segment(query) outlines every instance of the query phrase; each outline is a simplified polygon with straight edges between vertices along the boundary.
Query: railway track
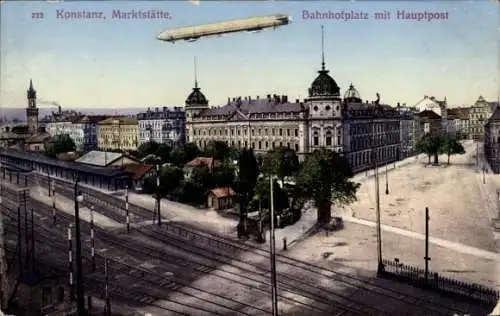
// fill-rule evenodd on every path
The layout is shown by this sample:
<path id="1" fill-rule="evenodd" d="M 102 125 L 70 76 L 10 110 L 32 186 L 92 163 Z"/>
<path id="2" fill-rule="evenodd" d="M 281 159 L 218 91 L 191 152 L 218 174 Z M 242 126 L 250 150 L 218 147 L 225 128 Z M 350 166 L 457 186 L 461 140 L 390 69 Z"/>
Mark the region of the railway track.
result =
<path id="1" fill-rule="evenodd" d="M 358 293 L 370 293 L 376 296 L 387 298 L 395 302 L 407 304 L 411 306 L 418 306 L 420 310 L 424 310 L 433 315 L 448 315 L 461 312 L 461 311 L 439 303 L 430 301 L 429 299 L 401 292 L 348 274 L 330 270 L 281 255 L 277 255 L 278 265 L 282 271 L 297 269 L 301 270 L 302 274 L 307 273 L 314 276 L 320 275 L 329 279 L 333 282 L 337 282 L 357 289 Z M 193 229 L 169 223 L 146 234 L 148 238 L 174 246 L 187 252 L 207 257 L 210 255 L 202 252 L 206 247 L 219 251 L 226 248 L 231 254 L 222 254 L 216 261 L 227 264 L 229 260 L 235 261 L 234 254 L 235 250 L 266 258 L 269 256 L 269 251 L 250 245 L 220 237 L 199 232 Z M 113 209 L 116 214 L 124 214 L 125 202 L 117 197 L 108 195 L 82 186 L 82 192 L 87 195 L 87 201 L 94 206 L 98 206 L 100 210 Z M 152 212 L 139 206 L 129 203 L 129 212 L 140 220 L 151 219 Z M 186 249 L 185 243 L 179 242 L 179 237 L 182 233 L 190 243 L 198 241 L 198 245 L 194 246 L 190 245 L 190 250 Z M 314 282 L 314 277 L 305 277 L 295 284 L 301 286 L 307 286 Z M 68 185 L 66 181 L 57 179 L 60 186 L 64 186 L 67 197 L 72 196 L 72 191 L 67 189 Z M 264 274 L 270 270 L 262 265 L 253 268 L 259 268 Z M 175 229 L 182 230 L 180 234 L 175 235 L 171 234 Z M 210 243 L 218 245 L 215 249 L 210 247 Z M 202 268 L 208 272 L 215 267 Z M 323 288 L 324 292 L 330 294 L 331 290 Z M 279 288 L 286 288 L 287 284 L 282 284 Z M 164 227 L 174 227 L 170 230 Z"/>
<path id="2" fill-rule="evenodd" d="M 175 289 L 186 296 L 190 297 L 193 301 L 190 307 L 183 303 L 166 298 L 166 290 L 178 287 L 190 287 L 186 284 L 180 285 L 169 278 L 144 268 L 139 268 L 135 265 L 130 265 L 115 257 L 108 257 L 110 281 L 121 279 L 125 276 L 130 277 L 133 283 L 117 284 L 111 284 L 110 289 L 111 295 L 117 297 L 135 302 L 139 304 L 144 304 L 158 308 L 164 308 L 155 301 L 165 301 L 169 304 L 183 306 L 189 309 L 206 314 L 217 315 L 223 315 L 219 311 L 223 310 L 234 315 L 256 315 L 242 312 L 227 305 L 229 303 L 236 303 L 241 306 L 245 306 L 260 312 L 258 315 L 271 314 L 267 311 L 238 301 L 216 295 L 210 295 L 211 299 L 204 298 L 209 293 L 199 288 Z M 57 236 L 55 230 L 38 225 L 35 234 L 35 240 L 39 243 L 56 249 L 59 253 L 56 263 L 62 274 L 67 273 L 67 262 L 64 258 L 67 254 L 67 242 L 62 238 L 64 234 Z M 86 288 L 94 289 L 94 293 L 102 297 L 104 286 L 104 277 L 103 270 L 105 257 L 101 254 L 96 254 L 96 272 L 89 274 L 90 270 L 85 272 L 85 279 Z M 4 211 L 3 214 L 12 219 L 6 227 L 6 232 L 17 235 L 17 217 L 12 214 L 13 210 Z M 87 251 L 84 258 L 87 268 L 92 263 Z M 211 310 L 201 304 L 212 306 Z M 21 216 L 22 223 L 25 216 Z M 173 310 L 171 307 L 166 309 Z M 137 286 L 142 283 L 141 287 Z"/>
<path id="3" fill-rule="evenodd" d="M 157 249 L 133 242 L 128 240 L 124 244 L 124 240 L 105 233 L 103 230 L 97 233 L 100 240 L 105 241 L 106 245 L 112 244 L 118 248 L 124 249 L 129 254 L 133 253 L 143 261 L 149 260 L 153 258 L 159 261 L 164 266 L 168 263 L 182 267 L 183 276 L 194 276 L 190 269 L 199 276 L 212 272 L 214 267 L 207 264 L 211 259 L 202 264 L 200 263 L 187 262 L 185 258 L 179 257 L 174 257 L 170 254 L 163 252 L 159 253 Z M 313 304 L 306 304 L 292 297 L 297 296 L 296 291 L 290 291 L 279 296 L 284 301 L 290 301 L 291 304 L 297 304 L 308 310 L 309 315 L 319 314 L 322 315 L 330 314 L 333 306 L 337 306 L 337 314 L 344 313 L 341 315 L 375 315 L 368 306 L 365 312 L 356 312 L 357 309 L 352 308 L 348 309 L 344 307 L 345 303 L 330 300 L 321 302 L 316 300 Z M 236 282 L 242 285 L 254 287 L 267 297 L 269 294 L 269 284 L 264 276 L 265 281 L 259 280 L 251 277 L 247 277 L 248 281 L 254 282 L 242 282 L 245 275 L 241 273 L 233 273 L 231 277 L 221 275 L 217 276 L 231 282 Z M 261 315 L 267 314 L 270 312 L 257 308 L 250 304 L 246 304 L 242 302 L 237 302 L 240 308 L 244 308 L 247 312 L 243 312 L 244 315 Z M 137 261 L 128 264 L 123 260 L 119 260 L 120 264 L 132 269 L 137 266 Z M 151 284 L 165 284 L 160 276 L 160 279 L 154 280 L 148 279 Z M 66 245 L 64 241 L 54 241 L 51 242 L 60 243 L 63 253 L 66 249 Z M 150 274 L 158 275 L 160 271 L 149 271 Z M 46 244 L 49 239 L 45 235 L 44 241 Z M 309 295 L 308 299 L 315 299 L 314 296 Z M 70 217 L 69 215 L 63 214 L 64 217 Z M 68 224 L 73 221 L 70 218 Z M 64 234 L 60 234 L 62 240 Z M 168 284 L 172 287 L 172 281 Z M 205 291 L 199 288 L 198 291 Z M 52 231 L 51 235 L 56 235 Z M 147 286 L 151 290 L 151 285 Z M 263 285 L 267 289 L 262 289 Z M 188 285 L 184 283 L 183 287 Z M 240 312 L 235 314 L 242 314 Z M 144 270 L 142 269 L 141 275 Z"/>

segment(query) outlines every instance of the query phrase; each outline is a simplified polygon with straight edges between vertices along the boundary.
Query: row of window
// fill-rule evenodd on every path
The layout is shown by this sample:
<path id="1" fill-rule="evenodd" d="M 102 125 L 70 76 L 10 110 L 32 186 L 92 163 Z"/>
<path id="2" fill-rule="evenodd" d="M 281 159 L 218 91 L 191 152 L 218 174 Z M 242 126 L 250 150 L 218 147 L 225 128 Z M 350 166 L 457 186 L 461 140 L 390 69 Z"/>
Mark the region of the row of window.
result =
<path id="1" fill-rule="evenodd" d="M 354 153 L 351 157 L 351 163 L 354 168 L 361 165 L 365 165 L 371 163 L 372 159 L 373 151 L 368 151 Z M 397 147 L 384 147 L 378 149 L 376 153 L 377 155 L 377 161 L 382 162 L 395 160 L 397 157 L 397 151 L 398 151 Z"/>
<path id="2" fill-rule="evenodd" d="M 286 142 L 288 143 L 280 142 L 259 141 L 257 142 L 251 142 L 251 148 L 255 150 L 263 150 L 267 151 L 274 148 L 286 146 L 287 148 L 291 148 L 298 152 L 299 152 L 300 147 L 298 143 L 294 143 Z M 248 141 L 236 141 L 238 142 L 226 140 L 226 145 L 237 148 L 248 148 Z M 200 148 L 206 147 L 209 141 L 205 140 L 199 140 L 197 143 Z"/>
<path id="3" fill-rule="evenodd" d="M 194 135 L 203 136 L 217 136 L 217 135 L 221 136 L 223 135 L 228 136 L 230 131 L 230 136 L 234 136 L 236 131 L 237 136 L 241 136 L 243 131 L 243 136 L 247 136 L 247 128 L 239 129 L 233 128 L 229 129 L 225 129 L 221 128 L 222 129 L 208 129 L 208 131 L 205 129 L 197 129 L 193 130 Z M 277 135 L 284 136 L 285 132 L 287 137 L 293 136 L 298 137 L 299 135 L 299 129 L 294 129 L 286 128 L 288 129 L 278 128 L 263 128 L 265 129 L 257 128 L 257 135 L 264 135 L 268 136 L 270 131 L 272 137 Z M 251 135 L 255 137 L 256 130 L 252 128 L 251 131 Z"/>

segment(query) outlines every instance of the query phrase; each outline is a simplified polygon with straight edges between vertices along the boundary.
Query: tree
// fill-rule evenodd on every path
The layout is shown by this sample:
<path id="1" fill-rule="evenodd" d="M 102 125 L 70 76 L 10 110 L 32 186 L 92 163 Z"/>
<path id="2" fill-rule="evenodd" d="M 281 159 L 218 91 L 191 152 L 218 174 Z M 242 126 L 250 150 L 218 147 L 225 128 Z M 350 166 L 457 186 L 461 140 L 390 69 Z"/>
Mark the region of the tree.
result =
<path id="1" fill-rule="evenodd" d="M 297 181 L 297 191 L 305 198 L 311 198 L 317 210 L 317 219 L 318 223 L 329 223 L 331 219 L 331 204 L 342 205 L 349 204 L 357 200 L 356 193 L 361 185 L 350 180 L 354 175 L 347 161 L 336 152 L 325 149 L 320 150 L 315 150 L 306 160 L 302 165 Z"/>
<path id="2" fill-rule="evenodd" d="M 185 152 L 183 147 L 177 147 L 170 152 L 170 162 L 176 165 L 177 166 L 183 166 L 187 161 Z"/>
<path id="3" fill-rule="evenodd" d="M 426 154 L 428 157 L 428 162 L 430 165 L 431 157 L 432 155 L 434 159 L 433 164 L 438 164 L 438 156 L 441 151 L 443 141 L 441 136 L 437 135 L 433 135 L 429 133 L 424 134 L 416 143 L 415 148 L 417 152 Z"/>
<path id="4" fill-rule="evenodd" d="M 185 156 L 185 160 L 184 163 L 188 162 L 192 160 L 200 155 L 200 151 L 196 144 L 194 143 L 186 143 L 183 148 Z"/>
<path id="5" fill-rule="evenodd" d="M 57 154 L 69 152 L 75 150 L 76 146 L 74 142 L 68 134 L 63 134 L 59 135 L 56 135 L 50 138 L 46 141 L 44 145 L 46 154 L 51 157 L 56 157 Z"/>
<path id="6" fill-rule="evenodd" d="M 270 210 L 271 203 L 271 199 L 270 182 L 269 178 L 264 178 L 259 180 L 255 189 L 255 193 L 256 201 L 260 201 L 260 205 L 262 209 Z M 273 187 L 273 198 L 274 212 L 275 216 L 280 214 L 284 209 L 289 208 L 288 197 L 286 193 L 281 187 L 276 180 L 274 180 Z"/>
<path id="7" fill-rule="evenodd" d="M 233 167 L 228 165 L 224 165 L 220 167 L 213 170 L 213 181 L 215 186 L 218 187 L 232 187 L 234 183 L 234 181 L 235 171 Z"/>
<path id="8" fill-rule="evenodd" d="M 447 163 L 449 166 L 450 162 L 450 156 L 452 155 L 461 154 L 459 155 L 465 154 L 465 150 L 462 144 L 455 138 L 450 136 L 447 136 L 443 138 L 441 146 L 441 153 L 443 153 L 447 155 Z"/>
<path id="9" fill-rule="evenodd" d="M 218 141 L 212 140 L 213 141 L 209 141 L 207 145 L 204 149 L 204 154 L 205 156 L 214 158 L 214 159 L 222 161 L 229 158 L 230 149 L 226 143 L 222 141 Z"/>
<path id="10" fill-rule="evenodd" d="M 284 184 L 284 178 L 288 176 L 294 175 L 299 169 L 299 161 L 295 151 L 289 148 L 285 147 L 281 147 L 274 149 L 270 150 L 266 155 L 263 160 L 263 173 L 267 175 L 276 175 Z"/>
<path id="11" fill-rule="evenodd" d="M 170 156 L 172 149 L 168 144 L 159 144 L 155 152 L 155 155 L 159 157 L 162 161 L 163 162 L 167 162 L 170 160 Z"/>
<path id="12" fill-rule="evenodd" d="M 144 143 L 143 143 L 139 146 L 137 150 L 139 159 L 140 158 L 143 158 L 149 155 L 155 155 L 159 147 L 159 145 L 157 142 L 153 141 L 148 141 Z"/>
<path id="13" fill-rule="evenodd" d="M 169 194 L 175 189 L 180 186 L 180 184 L 184 177 L 184 173 L 180 168 L 173 166 L 168 166 L 163 168 L 161 172 L 160 183 L 161 189 L 164 194 Z"/>

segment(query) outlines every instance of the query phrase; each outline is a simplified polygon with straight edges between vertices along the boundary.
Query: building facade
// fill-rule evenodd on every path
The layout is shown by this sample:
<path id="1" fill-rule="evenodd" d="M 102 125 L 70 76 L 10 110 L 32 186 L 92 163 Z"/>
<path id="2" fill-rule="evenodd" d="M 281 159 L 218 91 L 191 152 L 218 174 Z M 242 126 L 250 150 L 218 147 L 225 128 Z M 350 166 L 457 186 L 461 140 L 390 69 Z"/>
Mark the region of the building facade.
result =
<path id="1" fill-rule="evenodd" d="M 98 123 L 97 136 L 98 134 L 98 147 L 100 150 L 113 151 L 133 151 L 137 150 L 138 121 L 134 118 L 128 117 L 110 117 Z"/>
<path id="2" fill-rule="evenodd" d="M 78 151 L 85 151 L 85 152 L 97 149 L 98 147 L 98 136 L 97 138 L 98 123 L 106 119 L 106 116 L 96 115 L 86 115 L 79 119 L 74 122 L 71 129 L 72 134 L 69 136 L 74 140 L 76 147 Z"/>
<path id="3" fill-rule="evenodd" d="M 400 106 L 399 103 L 396 109 L 399 113 L 400 119 L 400 132 L 401 160 L 416 154 L 415 145 L 417 140 L 416 127 L 417 125 L 415 119 L 416 112 L 414 108 L 404 106 Z"/>
<path id="4" fill-rule="evenodd" d="M 498 107 L 498 102 L 489 102 L 485 100 L 482 96 L 479 96 L 474 105 L 470 109 L 469 115 L 470 123 L 470 135 L 473 140 L 480 141 L 484 141 L 484 126 L 487 122 L 488 118 L 491 117 L 496 107 Z"/>
<path id="5" fill-rule="evenodd" d="M 470 124 L 469 126 L 470 120 L 469 121 L 470 113 L 470 107 L 460 107 L 458 108 L 452 108 L 448 109 L 448 117 L 449 123 L 453 128 L 455 135 L 461 138 L 466 139 L 471 138 L 469 133 L 470 129 Z"/>
<path id="6" fill-rule="evenodd" d="M 484 149 L 485 157 L 489 164 L 493 172 L 500 173 L 500 109 L 498 106 L 492 115 L 488 120 L 485 126 L 484 137 Z"/>
<path id="7" fill-rule="evenodd" d="M 229 98 L 225 105 L 210 108 L 207 100 L 195 80 L 195 86 L 185 102 L 187 141 L 196 143 L 202 149 L 211 140 L 222 141 L 231 146 L 238 148 L 252 148 L 258 154 L 263 154 L 275 147 L 287 147 L 295 150 L 301 159 L 316 149 L 325 148 L 336 151 L 345 155 L 354 171 L 371 168 L 372 160 L 371 151 L 377 151 L 380 165 L 394 161 L 400 157 L 400 120 L 399 113 L 389 106 L 379 104 L 379 98 L 374 102 L 363 101 L 352 84 L 342 98 L 339 87 L 326 69 L 323 59 L 321 69 L 308 91 L 308 97 L 303 101 L 290 102 L 287 96 L 271 95 L 262 98 L 242 97 Z"/>
<path id="8" fill-rule="evenodd" d="M 161 108 L 156 107 L 153 112 L 150 107 L 146 112 L 139 113 L 137 116 L 138 124 L 138 144 L 140 145 L 146 142 L 151 141 L 168 144 L 174 146 L 179 146 L 185 144 L 186 120 L 186 116 L 183 108 L 179 107 L 170 108 L 166 107 Z"/>

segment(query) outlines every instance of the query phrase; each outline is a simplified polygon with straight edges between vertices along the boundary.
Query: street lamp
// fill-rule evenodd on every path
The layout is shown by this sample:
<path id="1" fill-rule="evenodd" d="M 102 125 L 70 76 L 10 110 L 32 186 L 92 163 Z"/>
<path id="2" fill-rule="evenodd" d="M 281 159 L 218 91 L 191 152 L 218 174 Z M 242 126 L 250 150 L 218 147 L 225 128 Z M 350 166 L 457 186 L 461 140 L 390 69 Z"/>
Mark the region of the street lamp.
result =
<path id="1" fill-rule="evenodd" d="M 78 190 L 78 184 L 81 178 L 77 177 L 74 187 L 74 200 L 75 222 L 75 234 L 76 236 L 75 240 L 76 244 L 76 265 L 77 273 L 76 277 L 77 289 L 77 312 L 78 316 L 85 316 L 85 309 L 84 296 L 82 263 L 81 248 L 80 224 L 79 213 L 79 203 L 83 202 L 83 195 Z"/>

